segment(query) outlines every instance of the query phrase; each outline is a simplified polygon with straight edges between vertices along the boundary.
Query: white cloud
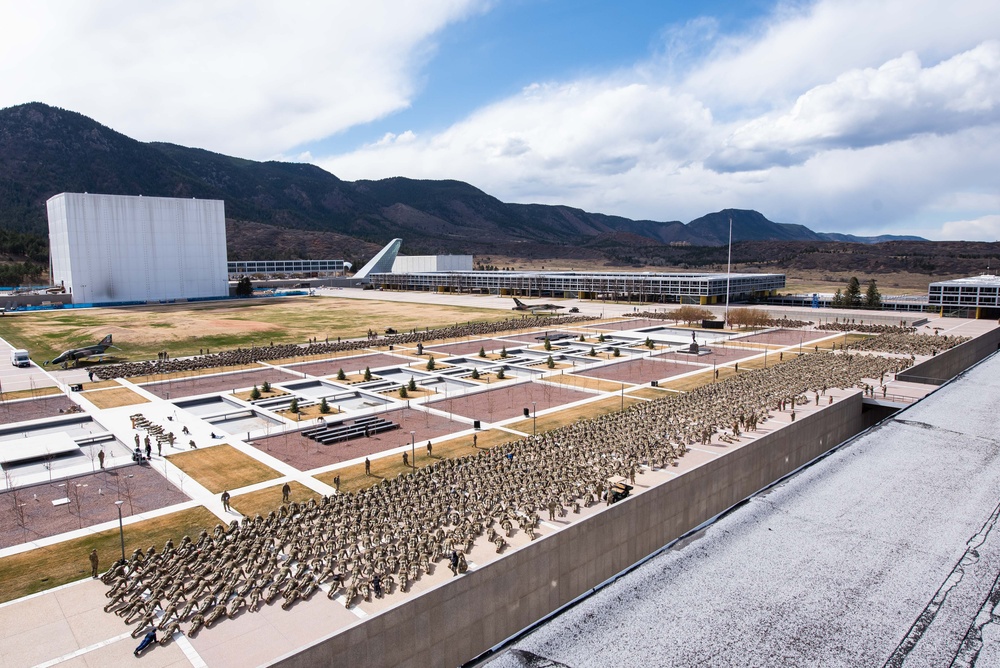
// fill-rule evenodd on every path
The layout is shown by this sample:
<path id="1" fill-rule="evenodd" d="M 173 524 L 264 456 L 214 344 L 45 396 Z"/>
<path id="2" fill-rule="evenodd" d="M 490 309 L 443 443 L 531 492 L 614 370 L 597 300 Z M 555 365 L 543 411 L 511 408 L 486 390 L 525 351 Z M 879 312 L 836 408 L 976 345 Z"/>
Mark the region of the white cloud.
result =
<path id="1" fill-rule="evenodd" d="M 983 0 L 955 0 L 945 8 L 929 0 L 822 0 L 808 6 L 782 6 L 746 34 L 717 38 L 714 22 L 695 21 L 678 31 L 667 31 L 665 48 L 631 69 L 581 80 L 533 83 L 517 95 L 482 108 L 440 133 L 422 133 L 411 142 L 371 145 L 317 162 L 344 179 L 397 176 L 464 179 L 506 201 L 557 203 L 637 218 L 686 220 L 725 207 L 756 208 L 775 221 L 801 223 L 819 231 L 912 234 L 915 220 L 939 236 L 947 220 L 977 220 L 997 211 L 985 200 L 959 214 L 946 204 L 951 193 L 993 192 L 1000 160 L 993 149 L 1000 141 L 1000 50 L 995 27 L 1000 24 L 1000 4 Z M 717 41 L 706 54 L 703 45 L 709 36 Z"/>
<path id="2" fill-rule="evenodd" d="M 418 71 L 433 50 L 432 36 L 446 26 L 486 7 L 484 0 L 383 0 L 376 2 L 290 0 L 278 3 L 259 0 L 252 2 L 181 0 L 172 2 L 136 3 L 124 0 L 41 2 L 4 1 L 0 8 L 0 108 L 36 100 L 79 111 L 136 138 L 180 143 L 247 157 L 266 158 L 405 108 L 414 96 Z"/>
<path id="3" fill-rule="evenodd" d="M 945 222 L 941 228 L 941 239 L 1000 241 L 1000 215 L 988 215 L 972 220 L 959 220 Z"/>

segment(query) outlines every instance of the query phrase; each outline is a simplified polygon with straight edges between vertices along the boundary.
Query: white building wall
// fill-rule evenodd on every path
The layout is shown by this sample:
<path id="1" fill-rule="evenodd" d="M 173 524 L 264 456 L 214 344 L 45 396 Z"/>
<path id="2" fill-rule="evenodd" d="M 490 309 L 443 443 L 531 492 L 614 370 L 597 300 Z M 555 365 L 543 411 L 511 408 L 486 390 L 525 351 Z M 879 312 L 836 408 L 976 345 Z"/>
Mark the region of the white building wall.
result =
<path id="1" fill-rule="evenodd" d="M 392 273 L 411 273 L 445 271 L 471 271 L 473 267 L 473 255 L 438 255 L 436 256 L 397 256 L 392 267 Z"/>
<path id="2" fill-rule="evenodd" d="M 224 296 L 228 294 L 228 283 L 224 203 L 218 200 L 207 200 L 61 193 L 47 201 L 53 276 L 54 284 L 64 283 L 73 296 L 74 303 L 145 301 Z"/>

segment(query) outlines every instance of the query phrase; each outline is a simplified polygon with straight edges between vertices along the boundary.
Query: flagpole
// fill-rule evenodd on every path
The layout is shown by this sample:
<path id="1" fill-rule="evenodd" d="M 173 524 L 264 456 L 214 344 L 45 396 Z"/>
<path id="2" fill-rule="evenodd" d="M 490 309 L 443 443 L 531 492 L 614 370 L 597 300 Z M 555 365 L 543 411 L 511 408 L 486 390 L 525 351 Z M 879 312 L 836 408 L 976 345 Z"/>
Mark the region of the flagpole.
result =
<path id="1" fill-rule="evenodd" d="M 726 325 L 728 325 L 728 315 L 730 295 L 731 262 L 732 242 L 732 219 L 730 215 L 729 220 L 729 242 L 727 266 L 727 280 L 726 303 L 724 320 Z"/>

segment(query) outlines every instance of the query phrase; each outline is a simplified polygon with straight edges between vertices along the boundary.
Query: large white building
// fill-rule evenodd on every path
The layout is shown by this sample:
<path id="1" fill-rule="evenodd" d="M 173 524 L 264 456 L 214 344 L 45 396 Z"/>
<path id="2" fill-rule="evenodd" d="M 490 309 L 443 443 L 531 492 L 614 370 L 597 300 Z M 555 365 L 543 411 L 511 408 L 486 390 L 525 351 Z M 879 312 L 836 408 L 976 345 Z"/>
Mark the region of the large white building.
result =
<path id="1" fill-rule="evenodd" d="M 224 203 L 219 200 L 209 200 L 71 193 L 60 193 L 47 201 L 50 242 L 51 273 L 54 285 L 64 285 L 75 303 L 135 302 L 228 296 L 228 279 Z"/>

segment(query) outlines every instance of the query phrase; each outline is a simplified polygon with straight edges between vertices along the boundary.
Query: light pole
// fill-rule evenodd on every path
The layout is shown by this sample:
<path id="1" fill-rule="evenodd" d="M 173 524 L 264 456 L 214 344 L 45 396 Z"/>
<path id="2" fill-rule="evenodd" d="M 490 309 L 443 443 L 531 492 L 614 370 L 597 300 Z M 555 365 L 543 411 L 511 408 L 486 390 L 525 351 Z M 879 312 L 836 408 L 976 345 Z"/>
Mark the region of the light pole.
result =
<path id="1" fill-rule="evenodd" d="M 532 401 L 533 429 L 533 436 L 537 435 L 536 434 L 536 421 L 537 415 L 536 406 L 536 402 Z"/>
<path id="2" fill-rule="evenodd" d="M 414 439 L 415 431 L 411 429 L 410 433 L 411 437 L 411 465 L 415 470 L 415 441 Z"/>
<path id="3" fill-rule="evenodd" d="M 120 536 L 121 544 L 121 565 L 126 563 L 124 542 L 123 525 L 122 515 L 121 508 L 124 502 L 121 500 L 117 500 L 115 504 L 117 508 L 119 519 Z"/>

